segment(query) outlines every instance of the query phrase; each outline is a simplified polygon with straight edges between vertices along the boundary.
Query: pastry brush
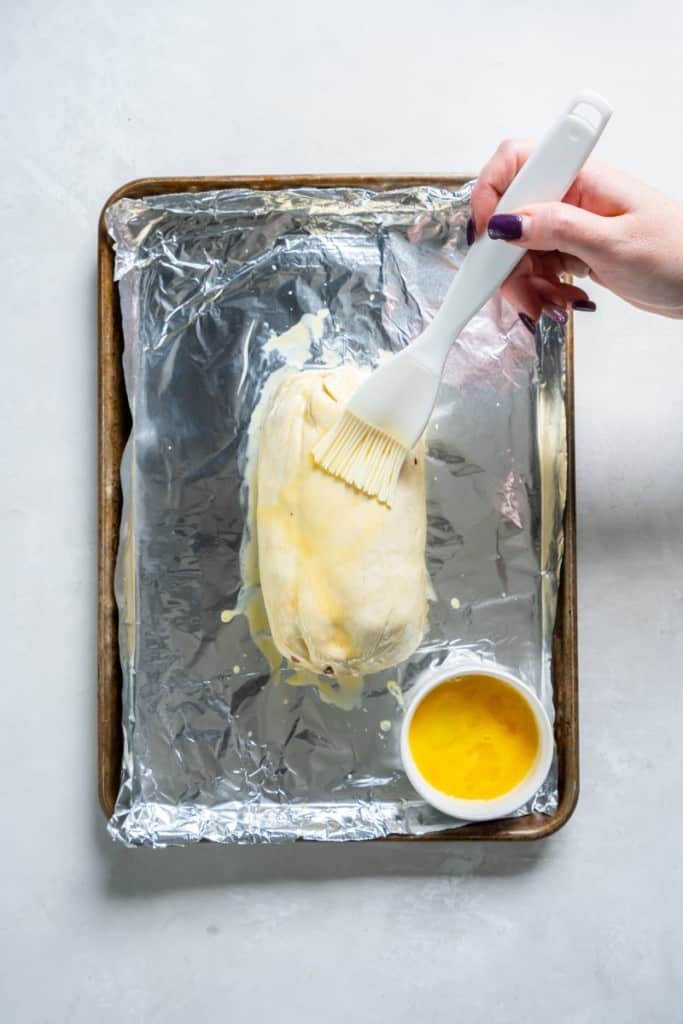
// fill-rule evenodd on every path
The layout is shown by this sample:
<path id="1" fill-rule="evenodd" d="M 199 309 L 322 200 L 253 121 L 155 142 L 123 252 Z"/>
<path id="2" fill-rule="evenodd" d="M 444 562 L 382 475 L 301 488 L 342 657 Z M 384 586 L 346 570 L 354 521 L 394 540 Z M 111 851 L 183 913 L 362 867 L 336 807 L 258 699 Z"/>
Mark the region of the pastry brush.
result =
<path id="1" fill-rule="evenodd" d="M 423 434 L 433 409 L 447 355 L 454 340 L 507 277 L 525 254 L 524 249 L 484 235 L 472 245 L 455 277 L 436 316 L 418 338 L 387 363 L 374 371 L 352 396 L 335 426 L 313 448 L 314 461 L 323 469 L 390 507 L 405 457 Z M 594 92 L 581 92 L 576 96 L 515 177 L 497 205 L 495 213 L 508 213 L 534 203 L 562 200 L 603 132 L 612 112 L 610 105 Z"/>

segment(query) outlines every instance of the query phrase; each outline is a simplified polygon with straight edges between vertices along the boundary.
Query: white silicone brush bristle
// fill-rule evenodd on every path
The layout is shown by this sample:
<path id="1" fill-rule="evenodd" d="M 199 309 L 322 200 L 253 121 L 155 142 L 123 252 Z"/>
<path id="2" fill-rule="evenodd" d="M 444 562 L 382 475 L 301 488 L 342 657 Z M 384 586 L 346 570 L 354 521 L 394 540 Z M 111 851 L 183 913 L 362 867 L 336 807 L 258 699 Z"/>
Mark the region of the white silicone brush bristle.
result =
<path id="1" fill-rule="evenodd" d="M 408 450 L 391 436 L 373 427 L 348 410 L 343 414 L 334 428 L 321 439 L 313 450 L 313 457 L 317 465 L 330 474 L 343 480 L 369 496 L 390 507 L 392 502 L 401 469 Z"/>

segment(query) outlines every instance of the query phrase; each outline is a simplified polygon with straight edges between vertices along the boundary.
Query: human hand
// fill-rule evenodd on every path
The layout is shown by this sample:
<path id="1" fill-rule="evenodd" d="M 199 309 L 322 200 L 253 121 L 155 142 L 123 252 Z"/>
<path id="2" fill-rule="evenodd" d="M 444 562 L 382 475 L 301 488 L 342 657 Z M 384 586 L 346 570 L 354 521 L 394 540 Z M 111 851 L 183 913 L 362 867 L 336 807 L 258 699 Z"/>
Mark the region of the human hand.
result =
<path id="1" fill-rule="evenodd" d="M 530 205 L 511 214 L 493 215 L 497 202 L 534 148 L 531 143 L 514 140 L 503 142 L 482 171 L 472 192 L 472 219 L 468 226 L 469 244 L 483 232 L 529 250 L 502 287 L 503 295 L 519 310 L 520 318 L 532 332 L 543 310 L 564 324 L 567 306 L 592 312 L 596 307 L 584 289 L 561 281 L 560 274 L 590 278 L 640 309 L 683 319 L 683 205 L 632 177 L 596 161 L 589 160 L 562 201 Z"/>

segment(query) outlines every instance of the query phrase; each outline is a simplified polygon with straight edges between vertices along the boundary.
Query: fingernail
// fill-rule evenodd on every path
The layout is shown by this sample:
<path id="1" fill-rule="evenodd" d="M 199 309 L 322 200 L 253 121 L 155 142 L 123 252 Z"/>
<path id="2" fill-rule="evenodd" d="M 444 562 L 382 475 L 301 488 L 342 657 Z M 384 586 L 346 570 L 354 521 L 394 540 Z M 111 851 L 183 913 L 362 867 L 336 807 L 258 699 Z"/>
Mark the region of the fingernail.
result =
<path id="1" fill-rule="evenodd" d="M 568 314 L 563 308 L 554 306 L 546 310 L 549 316 L 561 325 L 565 325 L 568 321 Z"/>
<path id="2" fill-rule="evenodd" d="M 497 214 L 492 216 L 488 223 L 488 235 L 493 239 L 499 239 L 507 241 L 511 241 L 520 239 L 522 235 L 522 219 L 520 216 L 511 214 Z"/>
<path id="3" fill-rule="evenodd" d="M 466 227 L 466 235 L 467 245 L 470 246 L 474 243 L 475 239 L 475 226 L 474 221 L 472 215 L 468 219 Z"/>
<path id="4" fill-rule="evenodd" d="M 536 330 L 536 322 L 529 316 L 523 312 L 519 312 L 519 318 L 521 322 L 527 329 L 531 334 L 535 336 Z"/>
<path id="5" fill-rule="evenodd" d="M 596 311 L 596 306 L 595 302 L 588 300 L 579 300 L 572 303 L 572 308 L 576 311 Z"/>

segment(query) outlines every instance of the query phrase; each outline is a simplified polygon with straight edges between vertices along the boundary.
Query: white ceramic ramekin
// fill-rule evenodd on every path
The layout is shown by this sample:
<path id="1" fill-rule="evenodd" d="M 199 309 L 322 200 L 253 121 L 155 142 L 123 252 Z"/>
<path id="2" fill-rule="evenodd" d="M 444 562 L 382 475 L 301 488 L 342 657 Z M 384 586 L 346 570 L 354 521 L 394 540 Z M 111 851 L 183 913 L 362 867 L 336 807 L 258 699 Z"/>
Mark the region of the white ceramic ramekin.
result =
<path id="1" fill-rule="evenodd" d="M 553 730 L 546 711 L 535 693 L 515 676 L 494 663 L 474 662 L 465 665 L 428 671 L 422 674 L 407 710 L 402 727 L 400 747 L 403 766 L 412 785 L 424 800 L 445 814 L 464 820 L 481 821 L 503 817 L 510 814 L 526 803 L 544 782 L 551 765 L 554 748 Z M 416 710 L 426 695 L 447 680 L 458 680 L 474 675 L 490 676 L 505 682 L 522 695 L 534 715 L 539 735 L 539 748 L 536 759 L 526 776 L 512 790 L 492 799 L 463 799 L 445 794 L 429 784 L 417 768 L 410 749 L 409 734 L 411 723 Z"/>

